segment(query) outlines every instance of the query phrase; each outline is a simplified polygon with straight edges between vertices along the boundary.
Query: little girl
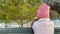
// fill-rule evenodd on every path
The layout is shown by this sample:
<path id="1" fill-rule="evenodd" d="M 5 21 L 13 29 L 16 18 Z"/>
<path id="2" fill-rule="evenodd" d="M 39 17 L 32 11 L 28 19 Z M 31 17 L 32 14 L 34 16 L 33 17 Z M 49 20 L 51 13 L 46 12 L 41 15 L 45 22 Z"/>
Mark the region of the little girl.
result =
<path id="1" fill-rule="evenodd" d="M 54 26 L 53 22 L 50 21 L 49 10 L 50 12 L 50 6 L 46 5 L 47 4 L 42 4 L 39 8 L 37 12 L 37 18 L 36 16 L 32 23 L 32 28 L 34 32 L 34 34 L 54 34 Z"/>

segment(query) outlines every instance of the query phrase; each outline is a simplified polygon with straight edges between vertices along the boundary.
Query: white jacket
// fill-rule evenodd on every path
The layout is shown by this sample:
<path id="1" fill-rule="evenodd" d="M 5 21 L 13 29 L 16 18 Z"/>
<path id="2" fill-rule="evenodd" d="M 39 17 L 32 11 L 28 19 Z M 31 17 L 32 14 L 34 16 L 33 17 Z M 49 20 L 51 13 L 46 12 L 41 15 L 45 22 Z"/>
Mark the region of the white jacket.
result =
<path id="1" fill-rule="evenodd" d="M 34 22 L 32 28 L 34 30 L 34 34 L 54 34 L 54 23 L 49 20 L 51 19 L 47 18 L 41 18 L 43 19 L 39 19 L 39 20 Z"/>

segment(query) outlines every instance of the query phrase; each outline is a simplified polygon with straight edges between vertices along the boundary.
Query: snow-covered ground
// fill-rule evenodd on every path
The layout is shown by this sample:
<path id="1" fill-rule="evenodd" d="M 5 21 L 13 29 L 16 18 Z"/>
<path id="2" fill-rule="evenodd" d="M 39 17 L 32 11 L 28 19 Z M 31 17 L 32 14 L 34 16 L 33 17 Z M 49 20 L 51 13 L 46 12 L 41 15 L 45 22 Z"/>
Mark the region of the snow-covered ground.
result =
<path id="1" fill-rule="evenodd" d="M 10 24 L 6 24 L 8 25 L 8 28 L 19 28 L 19 26 L 17 22 L 14 22 Z M 59 28 L 60 26 L 60 20 L 56 19 L 58 20 L 52 20 L 54 23 L 56 28 Z M 30 21 L 28 24 L 25 20 L 26 23 L 23 24 L 23 27 L 30 27 Z M 5 28 L 5 23 L 3 22 L 1 23 L 0 24 L 0 28 Z M 21 25 L 20 24 L 20 26 L 21 26 Z"/>
<path id="2" fill-rule="evenodd" d="M 51 20 L 54 22 L 55 28 L 60 28 L 60 20 L 58 19 L 56 20 Z"/>

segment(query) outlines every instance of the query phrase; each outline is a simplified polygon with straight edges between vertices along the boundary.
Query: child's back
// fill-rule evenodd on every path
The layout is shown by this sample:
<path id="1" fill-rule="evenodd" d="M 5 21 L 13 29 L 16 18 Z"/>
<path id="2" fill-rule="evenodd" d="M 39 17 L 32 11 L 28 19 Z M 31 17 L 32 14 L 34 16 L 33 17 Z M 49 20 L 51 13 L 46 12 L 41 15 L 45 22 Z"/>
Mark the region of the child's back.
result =
<path id="1" fill-rule="evenodd" d="M 54 26 L 53 22 L 51 22 L 49 18 L 45 18 L 41 19 L 37 20 L 39 21 L 35 21 L 32 27 L 34 31 L 34 34 L 54 34 Z"/>
<path id="2" fill-rule="evenodd" d="M 34 21 L 33 25 L 32 26 L 33 31 L 34 29 L 34 34 L 54 34 L 54 24 L 50 21 L 49 10 L 50 12 L 50 7 L 48 5 L 44 4 L 42 4 L 39 8 L 38 12 L 37 13 L 37 17 L 39 18 L 38 21 Z"/>

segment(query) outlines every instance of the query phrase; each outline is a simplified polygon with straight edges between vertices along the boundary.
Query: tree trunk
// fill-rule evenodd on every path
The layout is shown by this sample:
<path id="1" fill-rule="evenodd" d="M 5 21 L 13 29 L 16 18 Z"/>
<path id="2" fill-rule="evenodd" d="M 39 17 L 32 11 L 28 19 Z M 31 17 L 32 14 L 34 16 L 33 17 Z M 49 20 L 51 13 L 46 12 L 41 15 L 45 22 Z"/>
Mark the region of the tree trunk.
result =
<path id="1" fill-rule="evenodd" d="M 21 18 L 21 27 L 23 27 L 23 20 Z"/>
<path id="2" fill-rule="evenodd" d="M 20 25 L 20 20 L 17 21 L 20 29 L 21 26 Z"/>
<path id="3" fill-rule="evenodd" d="M 21 27 L 19 22 L 18 24 L 20 29 L 20 27 Z"/>
<path id="4" fill-rule="evenodd" d="M 5 28 L 7 28 L 7 22 L 5 22 Z"/>

